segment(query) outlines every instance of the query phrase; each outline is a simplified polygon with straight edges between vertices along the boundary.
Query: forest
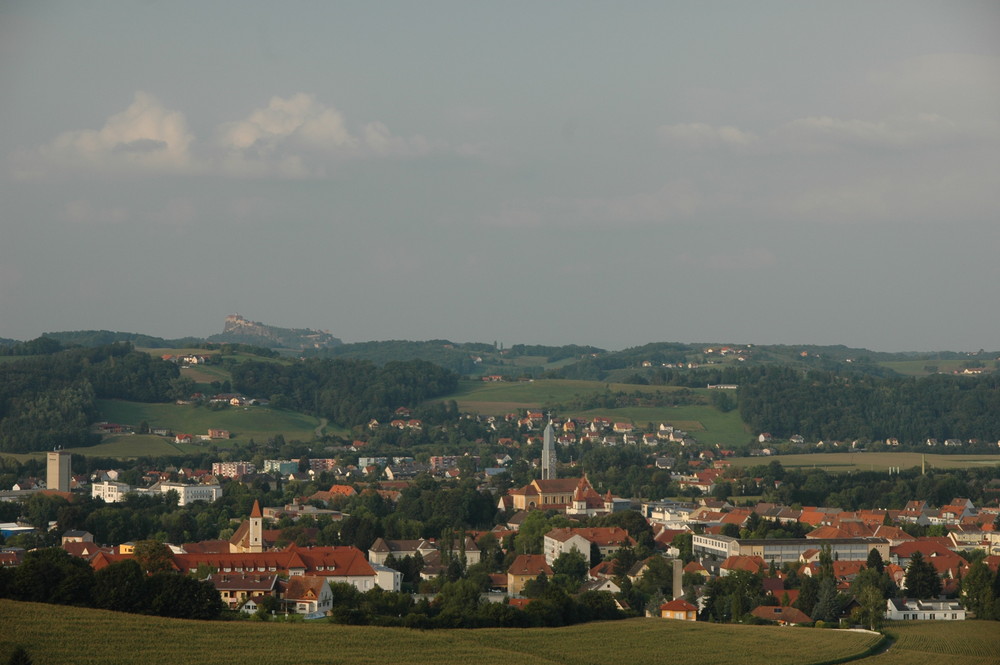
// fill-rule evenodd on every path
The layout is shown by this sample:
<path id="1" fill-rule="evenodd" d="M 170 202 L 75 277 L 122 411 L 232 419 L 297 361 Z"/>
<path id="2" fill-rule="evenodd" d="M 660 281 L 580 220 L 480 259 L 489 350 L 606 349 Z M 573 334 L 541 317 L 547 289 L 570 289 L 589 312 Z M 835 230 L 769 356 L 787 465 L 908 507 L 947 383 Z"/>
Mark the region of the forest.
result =
<path id="1" fill-rule="evenodd" d="M 810 440 L 883 440 L 892 436 L 904 444 L 921 445 L 930 437 L 942 441 L 953 438 L 966 442 L 975 438 L 989 444 L 993 450 L 1000 435 L 1000 375 L 988 374 L 977 376 L 934 375 L 920 378 L 886 378 L 858 375 L 845 376 L 830 372 L 814 371 L 804 372 L 784 367 L 767 367 L 760 370 L 754 380 L 739 383 L 739 408 L 743 421 L 756 432 L 769 432 L 778 438 L 787 438 L 797 433 Z"/>
<path id="2" fill-rule="evenodd" d="M 402 406 L 414 407 L 424 400 L 445 395 L 457 389 L 458 375 L 429 362 L 419 360 L 389 362 L 380 367 L 366 361 L 322 358 L 310 358 L 287 366 L 264 362 L 250 361 L 234 366 L 232 370 L 232 384 L 235 389 L 254 396 L 281 396 L 281 402 L 296 410 L 326 418 L 339 425 L 350 426 L 364 423 L 373 418 L 383 420 L 390 417 L 395 409 Z"/>

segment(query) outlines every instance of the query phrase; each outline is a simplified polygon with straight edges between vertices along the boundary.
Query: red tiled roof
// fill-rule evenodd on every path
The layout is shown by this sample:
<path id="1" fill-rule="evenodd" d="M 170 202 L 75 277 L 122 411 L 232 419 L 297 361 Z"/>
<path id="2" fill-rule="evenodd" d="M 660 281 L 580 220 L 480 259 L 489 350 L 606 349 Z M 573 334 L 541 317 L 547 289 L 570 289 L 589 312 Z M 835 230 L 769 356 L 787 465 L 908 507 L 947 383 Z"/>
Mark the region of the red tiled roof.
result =
<path id="1" fill-rule="evenodd" d="M 794 607 L 768 606 L 761 605 L 751 611 L 751 614 L 763 620 L 787 623 L 812 623 L 812 619 L 802 611 Z"/>
<path id="2" fill-rule="evenodd" d="M 546 563 L 544 555 L 520 554 L 514 561 L 508 569 L 508 574 L 515 575 L 520 575 L 537 576 L 543 573 L 550 577 L 553 573 L 551 567 Z"/>

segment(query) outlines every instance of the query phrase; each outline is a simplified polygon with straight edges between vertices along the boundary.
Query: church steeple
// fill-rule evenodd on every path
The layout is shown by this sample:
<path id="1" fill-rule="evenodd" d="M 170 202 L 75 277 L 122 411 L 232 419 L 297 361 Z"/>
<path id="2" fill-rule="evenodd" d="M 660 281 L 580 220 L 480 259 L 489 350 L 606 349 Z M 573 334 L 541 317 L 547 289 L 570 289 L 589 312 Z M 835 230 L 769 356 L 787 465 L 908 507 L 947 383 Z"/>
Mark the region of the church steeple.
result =
<path id="1" fill-rule="evenodd" d="M 261 509 L 257 500 L 255 500 L 249 519 L 248 548 L 248 552 L 263 552 L 263 518 Z"/>
<path id="2" fill-rule="evenodd" d="M 542 455 L 541 464 L 541 480 L 551 479 L 556 477 L 555 466 L 555 454 L 553 444 L 554 435 L 551 417 L 544 430 Z"/>

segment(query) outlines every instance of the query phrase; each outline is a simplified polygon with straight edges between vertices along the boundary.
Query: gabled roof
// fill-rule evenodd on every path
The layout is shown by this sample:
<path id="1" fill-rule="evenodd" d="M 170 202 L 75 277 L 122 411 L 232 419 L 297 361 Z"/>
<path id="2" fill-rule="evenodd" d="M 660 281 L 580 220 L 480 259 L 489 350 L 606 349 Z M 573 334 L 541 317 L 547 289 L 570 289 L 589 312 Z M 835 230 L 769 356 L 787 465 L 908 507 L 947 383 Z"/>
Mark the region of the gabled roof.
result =
<path id="1" fill-rule="evenodd" d="M 702 564 L 697 561 L 692 561 L 683 568 L 683 573 L 698 573 L 707 575 L 709 573 Z"/>
<path id="2" fill-rule="evenodd" d="M 672 611 L 676 612 L 681 611 L 687 612 L 692 611 L 697 611 L 697 607 L 683 599 L 675 599 L 661 605 L 659 609 L 662 611 Z"/>
<path id="3" fill-rule="evenodd" d="M 201 553 L 174 554 L 174 561 L 178 568 L 185 573 L 196 570 L 198 566 L 203 564 L 211 566 L 220 571 L 227 572 L 268 572 L 287 573 L 291 571 L 298 571 L 307 574 L 329 577 L 334 576 L 354 577 L 359 576 L 374 576 L 375 572 L 368 563 L 364 555 L 356 548 L 351 546 L 299 547 L 292 545 L 283 550 L 254 553 L 221 554 Z"/>
<path id="4" fill-rule="evenodd" d="M 550 530 L 545 536 L 560 542 L 565 542 L 577 535 L 600 547 L 605 547 L 629 545 L 634 545 L 636 541 L 630 536 L 626 530 L 619 527 L 563 527 Z"/>
<path id="5" fill-rule="evenodd" d="M 723 569 L 734 571 L 739 570 L 743 570 L 759 574 L 762 570 L 766 570 L 768 566 L 762 557 L 758 556 L 754 556 L 734 555 L 727 558 L 720 566 Z"/>
<path id="6" fill-rule="evenodd" d="M 537 576 L 543 573 L 550 577 L 553 573 L 551 567 L 546 563 L 544 555 L 520 554 L 514 561 L 508 569 L 507 573 L 511 575 L 530 576 Z"/>
<path id="7" fill-rule="evenodd" d="M 797 624 L 812 623 L 812 619 L 802 611 L 793 607 L 769 606 L 761 605 L 751 611 L 752 615 L 764 620 L 785 623 Z"/>
<path id="8" fill-rule="evenodd" d="M 284 597 L 288 600 L 305 600 L 310 601 L 319 599 L 327 582 L 327 578 L 311 575 L 291 576 L 287 582 L 284 593 Z"/>

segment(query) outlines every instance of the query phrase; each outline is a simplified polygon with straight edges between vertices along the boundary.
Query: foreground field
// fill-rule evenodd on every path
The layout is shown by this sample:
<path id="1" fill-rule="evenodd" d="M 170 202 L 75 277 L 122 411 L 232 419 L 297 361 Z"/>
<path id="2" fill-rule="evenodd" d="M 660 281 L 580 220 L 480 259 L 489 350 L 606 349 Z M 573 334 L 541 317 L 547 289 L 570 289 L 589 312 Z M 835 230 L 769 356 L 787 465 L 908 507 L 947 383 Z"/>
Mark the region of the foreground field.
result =
<path id="1" fill-rule="evenodd" d="M 897 640 L 888 651 L 865 661 L 871 665 L 994 665 L 1000 661 L 1000 623 L 986 621 L 940 622 L 908 622 L 890 623 L 883 630 Z"/>
<path id="2" fill-rule="evenodd" d="M 36 664 L 64 663 L 112 665 L 130 663 L 184 665 L 262 663 L 274 664 L 389 663 L 396 665 L 508 665 L 516 663 L 577 665 L 619 663 L 650 665 L 666 662 L 697 662 L 701 665 L 740 663 L 748 665 L 805 665 L 860 656 L 877 643 L 879 637 L 866 633 L 823 630 L 701 624 L 649 619 L 590 624 L 557 629 L 504 629 L 433 631 L 342 626 L 325 623 L 204 623 L 0 600 L 0 661 L 17 645 L 25 645 Z"/>
<path id="3" fill-rule="evenodd" d="M 841 453 L 810 453 L 798 455 L 782 455 L 763 457 L 732 458 L 731 463 L 736 466 L 753 466 L 778 461 L 786 468 L 818 468 L 830 472 L 873 471 L 887 471 L 891 467 L 898 467 L 905 470 L 925 463 L 928 468 L 948 469 L 963 468 L 975 468 L 1000 465 L 1000 455 L 952 455 L 926 454 L 910 452 L 845 452 Z"/>

